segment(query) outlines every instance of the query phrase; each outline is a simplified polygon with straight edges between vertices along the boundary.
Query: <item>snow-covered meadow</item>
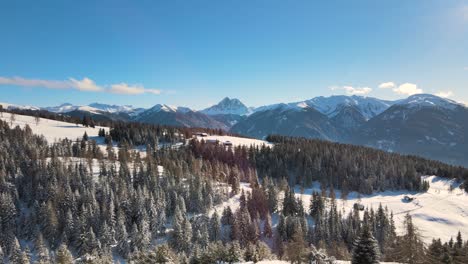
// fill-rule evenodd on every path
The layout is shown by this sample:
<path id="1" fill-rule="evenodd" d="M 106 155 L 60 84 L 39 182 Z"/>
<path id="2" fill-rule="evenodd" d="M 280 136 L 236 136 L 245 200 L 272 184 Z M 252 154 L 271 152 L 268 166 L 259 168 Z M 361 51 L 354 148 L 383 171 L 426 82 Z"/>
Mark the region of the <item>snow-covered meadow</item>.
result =
<path id="1" fill-rule="evenodd" d="M 425 243 L 430 243 L 433 238 L 440 238 L 444 241 L 448 241 L 460 231 L 463 237 L 468 237 L 468 195 L 463 190 L 459 189 L 459 183 L 444 178 L 433 176 L 421 177 L 431 183 L 428 192 L 420 193 L 405 191 L 399 191 L 395 192 L 389 191 L 377 193 L 371 195 L 358 197 L 360 196 L 356 193 L 349 194 L 346 200 L 341 199 L 341 193 L 336 190 L 337 203 L 339 208 L 347 214 L 352 210 L 354 203 L 360 203 L 366 207 L 377 209 L 381 205 L 394 213 L 394 218 L 397 228 L 397 232 L 402 233 L 404 217 L 408 213 L 411 215 Z M 304 190 L 302 195 L 300 188 L 296 188 L 296 197 L 301 197 L 304 203 L 304 207 L 309 208 L 312 191 L 316 191 L 320 192 L 320 186 L 316 183 L 313 188 Z M 411 202 L 404 202 L 404 196 L 409 196 L 416 198 Z"/>
<path id="2" fill-rule="evenodd" d="M 0 119 L 12 124 L 12 126 L 19 126 L 23 129 L 28 124 L 34 133 L 39 135 L 43 135 L 49 143 L 52 143 L 58 139 L 62 139 L 66 138 L 74 140 L 83 136 L 86 131 L 90 139 L 98 140 L 98 135 L 99 129 L 103 128 L 108 132 L 108 127 L 100 127 L 96 126 L 95 128 L 85 127 L 80 124 L 76 124 L 65 122 L 42 118 L 40 118 L 38 123 L 35 122 L 35 117 L 15 114 L 14 117 L 15 120 L 11 122 L 11 113 L 2 113 L 3 116 Z"/>

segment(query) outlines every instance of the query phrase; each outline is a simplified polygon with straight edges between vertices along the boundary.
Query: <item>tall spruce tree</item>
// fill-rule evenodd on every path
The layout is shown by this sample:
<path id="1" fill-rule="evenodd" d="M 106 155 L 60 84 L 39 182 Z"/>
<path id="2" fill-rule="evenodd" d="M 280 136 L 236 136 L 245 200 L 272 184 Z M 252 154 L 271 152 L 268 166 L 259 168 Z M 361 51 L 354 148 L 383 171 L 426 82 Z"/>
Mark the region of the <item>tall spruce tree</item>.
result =
<path id="1" fill-rule="evenodd" d="M 380 252 L 377 240 L 373 236 L 371 232 L 370 227 L 368 223 L 364 223 L 361 233 L 359 237 L 356 241 L 354 247 L 352 257 L 352 264 L 376 264 L 380 263 Z"/>

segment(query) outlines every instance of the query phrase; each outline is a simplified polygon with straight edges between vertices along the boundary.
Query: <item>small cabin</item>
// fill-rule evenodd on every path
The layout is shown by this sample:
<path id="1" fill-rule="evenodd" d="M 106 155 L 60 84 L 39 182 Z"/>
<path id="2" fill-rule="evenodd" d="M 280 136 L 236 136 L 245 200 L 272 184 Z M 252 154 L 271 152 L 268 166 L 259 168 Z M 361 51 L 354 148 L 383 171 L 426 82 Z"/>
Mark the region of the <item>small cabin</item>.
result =
<path id="1" fill-rule="evenodd" d="M 359 203 L 355 203 L 353 206 L 354 209 L 359 211 L 363 211 L 365 210 L 365 206 L 364 205 Z"/>
<path id="2" fill-rule="evenodd" d="M 207 133 L 199 132 L 195 133 L 196 136 L 202 137 L 206 137 L 209 135 Z"/>
<path id="3" fill-rule="evenodd" d="M 409 202 L 415 201 L 413 200 L 416 198 L 409 196 L 404 196 L 403 201 L 408 203 Z"/>
<path id="4" fill-rule="evenodd" d="M 230 141 L 227 141 L 223 142 L 224 147 L 225 146 L 229 146 L 227 147 L 232 146 L 233 146 L 233 143 Z"/>

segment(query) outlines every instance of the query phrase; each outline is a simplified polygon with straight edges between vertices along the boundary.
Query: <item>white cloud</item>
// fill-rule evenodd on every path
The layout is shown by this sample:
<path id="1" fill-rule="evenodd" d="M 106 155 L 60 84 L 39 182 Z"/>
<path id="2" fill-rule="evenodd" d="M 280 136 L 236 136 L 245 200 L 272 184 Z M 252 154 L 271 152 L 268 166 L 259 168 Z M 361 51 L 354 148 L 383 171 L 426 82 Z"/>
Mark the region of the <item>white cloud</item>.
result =
<path id="1" fill-rule="evenodd" d="M 436 93 L 436 97 L 437 96 L 445 98 L 448 98 L 453 96 L 455 94 L 451 91 L 438 91 L 440 92 Z"/>
<path id="2" fill-rule="evenodd" d="M 399 86 L 394 88 L 393 91 L 396 93 L 404 95 L 410 95 L 419 94 L 423 93 L 423 90 L 419 88 L 418 88 L 416 84 L 409 83 L 405 83 L 400 85 Z"/>
<path id="3" fill-rule="evenodd" d="M 72 87 L 81 91 L 93 91 L 95 92 L 104 90 L 103 89 L 103 88 L 97 85 L 96 85 L 94 81 L 90 79 L 85 77 L 82 81 L 71 78 L 70 79 L 71 84 L 72 82 Z"/>
<path id="4" fill-rule="evenodd" d="M 161 94 L 161 90 L 155 89 L 148 89 L 140 85 L 129 85 L 125 83 L 112 84 L 107 86 L 102 86 L 98 85 L 92 80 L 86 77 L 81 80 L 78 80 L 73 78 L 69 78 L 69 80 L 52 80 L 32 79 L 28 79 L 20 77 L 0 77 L 0 85 L 7 85 L 25 87 L 38 87 L 52 89 L 74 89 L 82 91 L 95 92 L 107 92 L 119 94 L 136 95 L 145 93 L 154 94 L 156 95 Z"/>
<path id="5" fill-rule="evenodd" d="M 140 85 L 129 85 L 125 83 L 118 83 L 120 84 L 115 84 L 110 87 L 109 91 L 112 93 L 123 94 L 134 95 L 146 93 L 156 94 L 160 94 L 161 92 L 160 90 L 154 89 L 147 89 Z"/>
<path id="6" fill-rule="evenodd" d="M 396 86 L 394 82 L 384 82 L 386 83 L 381 83 L 379 86 L 379 88 L 383 89 L 387 89 L 394 88 Z"/>
<path id="7" fill-rule="evenodd" d="M 366 87 L 361 87 L 343 86 L 341 87 L 337 86 L 333 86 L 329 88 L 332 90 L 342 90 L 346 91 L 347 94 L 352 95 L 366 95 L 372 92 L 372 88 Z"/>
<path id="8" fill-rule="evenodd" d="M 27 87 L 42 87 L 52 89 L 66 89 L 71 87 L 71 84 L 67 81 L 46 80 L 38 79 L 27 79 L 20 77 L 1 77 L 0 75 L 0 85 L 9 85 Z"/>

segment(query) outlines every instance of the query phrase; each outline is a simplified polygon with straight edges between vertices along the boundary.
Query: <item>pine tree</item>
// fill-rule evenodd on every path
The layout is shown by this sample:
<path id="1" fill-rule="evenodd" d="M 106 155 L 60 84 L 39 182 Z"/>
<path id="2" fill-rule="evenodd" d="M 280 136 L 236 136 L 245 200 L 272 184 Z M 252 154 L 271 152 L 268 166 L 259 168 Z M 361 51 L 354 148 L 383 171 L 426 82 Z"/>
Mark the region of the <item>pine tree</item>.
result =
<path id="1" fill-rule="evenodd" d="M 288 259 L 291 263 L 300 263 L 298 264 L 305 262 L 305 259 L 307 255 L 305 244 L 305 242 L 303 238 L 303 236 L 300 232 L 296 232 L 292 237 L 292 240 L 287 244 L 286 249 L 286 255 Z"/>
<path id="2" fill-rule="evenodd" d="M 44 263 L 42 264 L 50 263 L 50 258 L 48 250 L 44 243 L 43 237 L 41 233 L 40 232 L 38 236 L 36 239 L 35 244 L 35 248 L 37 259 L 36 263 Z"/>
<path id="3" fill-rule="evenodd" d="M 210 220 L 210 239 L 211 241 L 215 241 L 220 240 L 221 236 L 221 224 L 220 219 L 217 212 L 215 211 L 212 216 Z"/>
<path id="4" fill-rule="evenodd" d="M 398 238 L 397 246 L 393 254 L 396 261 L 401 262 L 414 264 L 419 263 L 425 263 L 424 255 L 425 256 L 423 241 L 422 243 L 420 236 L 416 227 L 413 223 L 412 218 L 408 213 L 405 217 L 404 225 L 407 233 L 403 236 Z"/>
<path id="5" fill-rule="evenodd" d="M 66 245 L 67 244 L 62 244 L 57 251 L 55 260 L 57 264 L 73 264 L 73 257 L 71 253 L 68 249 Z"/>
<path id="6" fill-rule="evenodd" d="M 26 248 L 26 250 L 22 252 L 21 251 L 21 256 L 18 262 L 16 263 L 21 264 L 30 264 L 30 253 L 29 248 Z"/>
<path id="7" fill-rule="evenodd" d="M 238 242 L 237 241 L 233 241 L 230 245 L 226 255 L 224 259 L 226 260 L 224 261 L 230 264 L 240 261 L 242 256 L 242 251 L 240 246 Z"/>
<path id="8" fill-rule="evenodd" d="M 460 249 L 463 247 L 463 241 L 462 236 L 460 230 L 457 235 L 456 242 L 456 246 L 459 250 Z"/>
<path id="9" fill-rule="evenodd" d="M 11 248 L 9 258 L 11 263 L 21 263 L 22 259 L 23 258 L 21 248 L 18 240 L 15 236 L 13 242 L 13 243 Z"/>
<path id="10" fill-rule="evenodd" d="M 268 213 L 266 217 L 264 227 L 264 231 L 263 233 L 266 238 L 272 238 L 273 234 L 272 224 L 271 215 Z"/>
<path id="11" fill-rule="evenodd" d="M 371 233 L 369 225 L 365 223 L 362 229 L 361 234 L 355 243 L 353 251 L 352 260 L 352 264 L 376 264 L 380 263 L 379 258 L 380 260 L 380 253 L 378 243 Z"/>

